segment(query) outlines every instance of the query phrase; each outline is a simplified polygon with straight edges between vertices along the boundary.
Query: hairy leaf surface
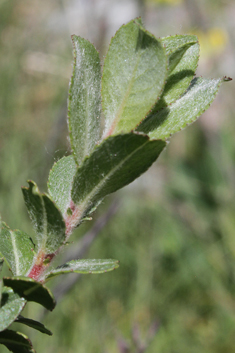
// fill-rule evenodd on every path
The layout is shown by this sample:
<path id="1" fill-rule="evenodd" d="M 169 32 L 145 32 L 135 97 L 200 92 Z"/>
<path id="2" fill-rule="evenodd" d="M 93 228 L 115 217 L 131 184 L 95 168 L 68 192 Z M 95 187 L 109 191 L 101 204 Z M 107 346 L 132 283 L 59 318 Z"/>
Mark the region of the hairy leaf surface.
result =
<path id="1" fill-rule="evenodd" d="M 100 119 L 101 97 L 100 89 L 101 79 L 100 61 L 98 52 L 90 42 L 73 34 L 72 39 L 74 50 L 74 61 L 73 72 L 70 84 L 68 104 L 68 119 L 71 145 L 73 150 L 74 156 L 79 165 L 83 160 L 94 148 L 100 137 Z"/>
<path id="2" fill-rule="evenodd" d="M 2 344 L 6 346 L 11 352 L 16 353 L 36 353 L 32 346 L 32 344 L 30 340 L 29 340 L 27 336 L 21 333 L 10 330 L 6 330 L 2 332 L 0 332 L 0 344 Z"/>
<path id="3" fill-rule="evenodd" d="M 9 327 L 12 324 L 23 309 L 27 301 L 18 294 L 13 291 L 13 289 L 7 287 L 3 287 L 2 292 L 1 304 L 0 311 L 0 331 L 2 331 Z"/>
<path id="4" fill-rule="evenodd" d="M 65 240 L 65 224 L 61 213 L 52 200 L 45 194 L 40 194 L 40 193 L 35 182 L 29 181 L 28 180 L 29 186 L 28 188 L 24 187 L 22 190 L 24 198 L 28 211 L 36 232 L 38 236 L 38 248 L 44 250 L 48 253 L 53 253 L 62 245 Z"/>
<path id="5" fill-rule="evenodd" d="M 213 101 L 218 91 L 220 85 L 223 80 L 221 79 L 214 79 L 194 78 L 185 94 L 174 103 L 158 112 L 151 115 L 142 123 L 142 130 L 150 136 L 150 138 L 154 138 L 167 139 L 173 134 L 183 129 L 189 124 L 194 122 L 210 105 Z"/>
<path id="6" fill-rule="evenodd" d="M 12 271 L 13 275 L 26 275 L 29 271 L 32 265 L 35 253 L 34 250 L 34 245 L 32 241 L 29 236 L 25 233 L 19 230 L 12 230 L 2 221 L 2 229 L 0 239 L 0 254 L 5 260 L 8 266 Z"/>
<path id="7" fill-rule="evenodd" d="M 60 266 L 53 270 L 48 274 L 47 279 L 49 279 L 53 277 L 61 274 L 65 274 L 73 272 L 77 273 L 88 274 L 92 273 L 93 274 L 98 274 L 106 272 L 111 271 L 119 267 L 119 261 L 111 259 L 83 259 L 81 260 L 73 260 Z"/>
<path id="8" fill-rule="evenodd" d="M 102 80 L 102 105 L 105 117 L 105 128 L 104 137 L 122 132 L 129 132 L 135 128 L 155 103 L 163 88 L 167 72 L 167 60 L 164 49 L 160 41 L 142 27 L 139 22 L 133 20 L 120 28 L 112 39 L 107 55 L 105 59 Z"/>
<path id="9" fill-rule="evenodd" d="M 70 204 L 71 198 L 71 192 L 73 179 L 76 172 L 77 166 L 74 159 L 72 155 L 65 157 L 61 158 L 58 162 L 55 163 L 49 175 L 48 187 L 49 193 L 51 197 L 55 202 L 63 215 L 65 214 Z"/>
<path id="10" fill-rule="evenodd" d="M 25 298 L 28 301 L 32 301 L 42 305 L 43 306 L 47 309 L 52 311 L 56 305 L 55 300 L 50 290 L 39 282 L 27 277 L 22 277 L 19 276 L 15 277 L 10 277 L 12 278 L 4 277 L 3 279 L 5 287 L 6 286 L 11 287 L 14 291 L 16 293 L 21 297 Z"/>
<path id="11" fill-rule="evenodd" d="M 150 141 L 148 136 L 134 133 L 130 133 L 110 137 L 103 141 L 94 151 L 89 158 L 85 160 L 82 166 L 78 169 L 76 173 L 72 190 L 72 199 L 76 206 L 74 213 L 71 217 L 77 217 L 75 223 L 83 217 L 95 205 L 108 194 L 112 193 L 130 183 L 147 170 L 157 158 L 166 145 L 165 141 L 157 140 Z"/>

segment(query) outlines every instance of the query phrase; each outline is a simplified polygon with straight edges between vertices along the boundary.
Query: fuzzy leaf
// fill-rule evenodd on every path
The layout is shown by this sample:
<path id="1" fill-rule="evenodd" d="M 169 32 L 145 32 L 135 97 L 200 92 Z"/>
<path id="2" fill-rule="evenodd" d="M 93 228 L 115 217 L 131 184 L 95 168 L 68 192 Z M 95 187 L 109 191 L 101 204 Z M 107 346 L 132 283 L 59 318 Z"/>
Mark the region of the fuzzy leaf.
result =
<path id="1" fill-rule="evenodd" d="M 17 323 L 21 323 L 35 329 L 36 330 L 41 331 L 39 332 L 44 333 L 48 335 L 52 335 L 52 332 L 48 329 L 41 323 L 37 321 L 23 317 L 24 316 L 19 315 L 19 317 L 14 321 Z"/>
<path id="2" fill-rule="evenodd" d="M 108 194 L 112 193 L 130 183 L 147 170 L 157 158 L 166 145 L 165 141 L 157 140 L 150 141 L 148 136 L 134 133 L 130 133 L 110 137 L 103 141 L 94 151 L 89 158 L 86 159 L 76 173 L 72 190 L 72 199 L 76 207 L 73 214 L 68 222 L 74 221 L 73 226 L 76 226 L 89 211 L 95 205 Z"/>
<path id="3" fill-rule="evenodd" d="M 26 300 L 13 291 L 13 289 L 5 287 L 3 287 L 2 292 L 1 304 L 0 311 L 0 331 L 3 331 L 13 323 L 23 309 L 26 303 Z"/>
<path id="4" fill-rule="evenodd" d="M 43 306 L 47 309 L 52 311 L 56 305 L 55 300 L 50 290 L 39 282 L 27 277 L 22 277 L 16 276 L 18 277 L 13 277 L 9 278 L 5 277 L 3 279 L 5 287 L 6 286 L 11 287 L 14 291 L 16 293 L 21 297 L 25 298 L 28 301 L 32 301 L 42 305 Z"/>
<path id="5" fill-rule="evenodd" d="M 83 259 L 81 260 L 73 260 L 60 266 L 53 270 L 48 274 L 47 279 L 49 279 L 55 276 L 72 272 L 86 274 L 96 274 L 103 273 L 114 270 L 115 269 L 119 267 L 119 261 L 111 259 Z"/>
<path id="6" fill-rule="evenodd" d="M 101 95 L 100 91 L 101 75 L 99 54 L 90 42 L 73 34 L 72 39 L 74 50 L 74 61 L 73 72 L 70 83 L 68 105 L 68 118 L 71 146 L 77 163 L 80 164 L 83 160 L 94 148 L 100 137 L 100 117 Z"/>
<path id="7" fill-rule="evenodd" d="M 176 132 L 180 131 L 188 125 L 194 122 L 210 105 L 213 101 L 218 91 L 220 85 L 223 80 L 221 79 L 214 79 L 194 78 L 185 94 L 174 103 L 158 112 L 151 115 L 142 123 L 142 131 L 149 134 L 150 138 L 154 138 L 166 139 Z"/>
<path id="8" fill-rule="evenodd" d="M 0 344 L 2 344 L 6 346 L 11 352 L 16 353 L 36 353 L 32 346 L 32 344 L 30 340 L 29 340 L 27 336 L 21 333 L 10 330 L 6 330 L 2 332 L 0 332 Z"/>
<path id="9" fill-rule="evenodd" d="M 77 168 L 75 161 L 72 155 L 65 157 L 61 158 L 58 162 L 55 163 L 49 175 L 48 186 L 48 190 L 51 197 L 55 202 L 63 215 L 65 214 L 70 204 L 71 198 L 71 191 L 73 179 Z"/>
<path id="10" fill-rule="evenodd" d="M 25 186 L 22 190 L 24 198 L 30 217 L 32 221 L 36 232 L 38 236 L 38 248 L 44 250 L 48 253 L 53 253 L 64 243 L 65 239 L 65 224 L 62 216 L 60 212 L 56 206 L 50 198 L 45 194 L 40 194 L 37 185 L 33 181 L 28 181 L 29 185 L 28 189 Z"/>
<path id="11" fill-rule="evenodd" d="M 34 245 L 30 237 L 25 233 L 19 230 L 12 231 L 3 221 L 2 223 L 2 229 L 0 239 L 0 254 L 5 260 L 8 266 L 11 270 L 14 275 L 26 275 L 29 271 L 32 265 L 34 257 Z"/>
<path id="12" fill-rule="evenodd" d="M 143 119 L 155 103 L 163 88 L 167 72 L 167 59 L 164 48 L 162 46 L 161 42 L 143 28 L 138 21 L 133 20 L 120 28 L 112 39 L 104 64 L 102 83 L 102 103 L 106 124 L 104 134 L 105 137 L 122 132 L 129 132 L 134 129 L 139 122 Z"/>

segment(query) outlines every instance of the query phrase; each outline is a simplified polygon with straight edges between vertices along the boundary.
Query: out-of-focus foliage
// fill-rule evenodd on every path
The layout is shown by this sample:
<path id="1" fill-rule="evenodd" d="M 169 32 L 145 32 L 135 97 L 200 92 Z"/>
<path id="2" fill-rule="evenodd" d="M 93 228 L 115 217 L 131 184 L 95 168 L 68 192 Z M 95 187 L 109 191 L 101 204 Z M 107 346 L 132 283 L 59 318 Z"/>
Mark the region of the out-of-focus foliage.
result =
<path id="1" fill-rule="evenodd" d="M 120 211 L 101 234 L 89 253 L 89 257 L 107 257 L 120 258 L 121 264 L 119 270 L 104 277 L 83 278 L 64 299 L 56 311 L 44 320 L 45 325 L 53 328 L 54 335 L 47 339 L 38 334 L 33 339 L 37 351 L 64 352 L 101 352 L 120 353 L 124 338 L 127 344 L 134 345 L 132 329 L 139 325 L 141 334 L 144 341 L 153 319 L 158 329 L 147 352 L 197 352 L 208 353 L 235 352 L 234 345 L 235 318 L 234 307 L 235 289 L 234 270 L 235 257 L 234 216 L 235 156 L 234 133 L 234 85 L 232 82 L 225 90 L 198 124 L 174 137 L 156 170 L 152 168 L 145 178 L 141 178 L 136 184 L 142 187 L 141 194 L 136 194 L 135 183 L 121 194 L 123 201 Z M 140 14 L 135 1 L 54 1 L 46 2 L 25 0 L 17 1 L 0 1 L 0 165 L 0 208 L 3 218 L 11 227 L 20 228 L 30 234 L 31 230 L 19 188 L 29 176 L 43 187 L 53 159 L 64 154 L 68 146 L 64 146 L 67 86 L 71 69 L 71 50 L 69 36 L 75 32 L 95 43 L 102 53 L 109 38 L 123 23 Z M 201 63 L 197 72 L 212 77 L 224 74 L 234 77 L 235 71 L 234 49 L 235 45 L 234 28 L 235 9 L 233 2 L 207 0 L 203 2 L 193 2 L 199 6 L 201 15 L 187 7 L 188 1 L 172 6 L 146 3 L 144 9 L 146 26 L 157 36 L 188 33 L 207 34 L 214 28 L 219 28 L 219 42 L 217 33 L 212 42 L 222 43 L 219 51 L 210 51 L 210 55 L 206 55 L 201 51 Z M 37 307 L 32 305 L 24 315 L 37 319 L 40 314 Z M 87 226 L 83 225 L 79 233 L 83 234 Z M 147 189 L 150 182 L 152 186 L 152 193 Z M 51 131 L 56 127 L 56 137 Z M 3 353 L 8 351 L 1 347 Z"/>

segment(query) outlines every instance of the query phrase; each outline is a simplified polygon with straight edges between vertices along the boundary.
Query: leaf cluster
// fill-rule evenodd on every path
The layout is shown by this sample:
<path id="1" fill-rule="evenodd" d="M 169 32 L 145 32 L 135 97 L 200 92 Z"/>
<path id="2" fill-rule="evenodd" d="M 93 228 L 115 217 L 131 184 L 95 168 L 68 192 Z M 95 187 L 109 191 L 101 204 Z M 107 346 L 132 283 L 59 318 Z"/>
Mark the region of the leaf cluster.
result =
<path id="1" fill-rule="evenodd" d="M 73 71 L 69 87 L 68 106 L 68 127 L 72 154 L 61 159 L 55 163 L 50 173 L 48 183 L 48 194 L 40 192 L 35 182 L 28 181 L 29 186 L 22 188 L 24 200 L 36 234 L 35 244 L 29 235 L 20 230 L 12 230 L 2 221 L 0 240 L 0 254 L 14 275 L 10 278 L 3 278 L 1 285 L 0 330 L 0 342 L 13 352 L 35 352 L 30 342 L 23 334 L 7 329 L 14 322 L 20 322 L 49 335 L 52 333 L 40 323 L 24 318 L 20 315 L 27 301 L 37 302 L 52 311 L 56 305 L 53 296 L 44 283 L 57 275 L 74 272 L 81 273 L 103 273 L 119 267 L 117 260 L 106 259 L 94 260 L 73 260 L 54 269 L 51 266 L 52 261 L 66 243 L 74 229 L 86 220 L 107 195 L 114 192 L 130 183 L 146 171 L 159 156 L 166 146 L 171 136 L 196 120 L 212 103 L 224 78 L 214 79 L 194 78 L 199 58 L 199 45 L 196 35 L 178 35 L 157 39 L 143 27 L 141 19 L 135 19 L 120 28 L 112 39 L 103 66 L 102 75 L 99 54 L 89 41 L 74 35 L 72 37 L 74 56 Z"/>

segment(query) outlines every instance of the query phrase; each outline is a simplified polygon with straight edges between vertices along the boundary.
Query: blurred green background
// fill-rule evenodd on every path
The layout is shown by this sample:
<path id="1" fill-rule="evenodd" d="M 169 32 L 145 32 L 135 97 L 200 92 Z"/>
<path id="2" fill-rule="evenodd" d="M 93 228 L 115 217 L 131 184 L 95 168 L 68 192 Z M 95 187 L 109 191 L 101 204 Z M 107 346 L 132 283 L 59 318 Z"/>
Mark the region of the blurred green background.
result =
<path id="1" fill-rule="evenodd" d="M 36 305 L 29 303 L 23 315 L 36 319 L 40 318 L 55 334 L 51 337 L 25 329 L 38 352 L 63 353 L 189 353 L 234 353 L 235 349 L 235 206 L 234 196 L 235 176 L 235 142 L 234 99 L 235 87 L 233 82 L 223 85 L 214 103 L 198 122 L 172 138 L 168 148 L 146 174 L 129 186 L 104 201 L 94 216 L 94 220 L 83 225 L 76 231 L 72 239 L 74 243 L 85 234 L 99 217 L 106 212 L 115 197 L 119 199 L 119 209 L 99 234 L 86 256 L 92 258 L 118 258 L 121 263 L 119 270 L 102 275 L 83 276 L 62 299 L 54 311 L 48 315 Z M 120 26 L 133 18 L 141 15 L 147 28 L 157 36 L 192 33 L 197 34 L 201 45 L 201 55 L 197 74 L 209 77 L 229 76 L 235 78 L 235 2 L 227 0 L 54 0 L 47 1 L 30 0 L 0 0 L 0 213 L 11 228 L 18 228 L 33 234 L 20 189 L 27 179 L 35 179 L 42 191 L 46 191 L 47 176 L 54 161 L 69 152 L 66 122 L 66 100 L 72 60 L 71 34 L 80 35 L 94 43 L 103 59 L 111 37 Z M 51 283 L 52 290 L 65 283 L 65 275 Z M 0 352 L 5 353 L 6 349 L 0 346 Z"/>

